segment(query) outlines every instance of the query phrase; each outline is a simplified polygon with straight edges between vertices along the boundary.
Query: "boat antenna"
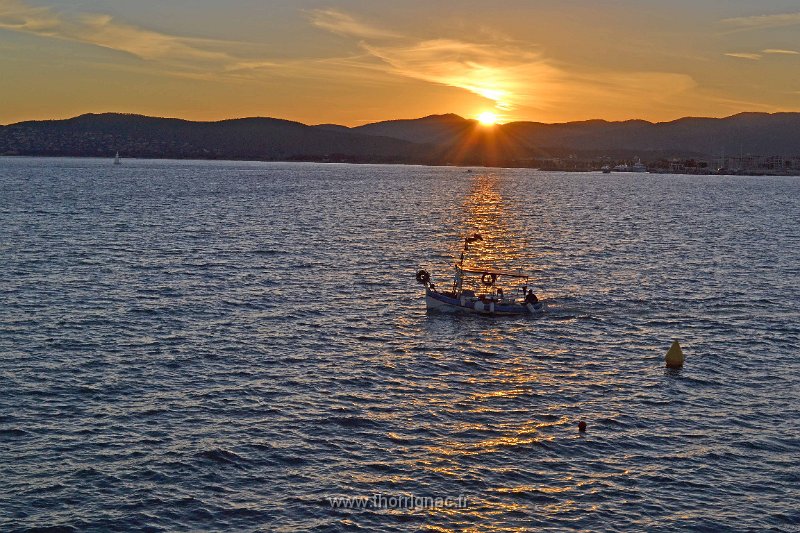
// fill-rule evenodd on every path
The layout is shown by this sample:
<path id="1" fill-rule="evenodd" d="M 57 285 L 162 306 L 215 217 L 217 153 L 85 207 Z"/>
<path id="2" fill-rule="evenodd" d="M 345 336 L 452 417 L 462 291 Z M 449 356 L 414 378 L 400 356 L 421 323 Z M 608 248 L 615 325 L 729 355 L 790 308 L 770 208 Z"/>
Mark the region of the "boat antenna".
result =
<path id="1" fill-rule="evenodd" d="M 468 250 L 468 245 L 474 242 L 481 241 L 483 240 L 481 235 L 477 233 L 476 233 L 471 237 L 466 237 L 465 240 L 464 251 Z"/>
<path id="2" fill-rule="evenodd" d="M 469 245 L 472 243 L 483 240 L 481 234 L 476 233 L 471 237 L 466 237 L 464 243 L 464 248 L 461 254 L 460 263 L 461 267 L 463 267 L 464 253 L 469 250 Z"/>

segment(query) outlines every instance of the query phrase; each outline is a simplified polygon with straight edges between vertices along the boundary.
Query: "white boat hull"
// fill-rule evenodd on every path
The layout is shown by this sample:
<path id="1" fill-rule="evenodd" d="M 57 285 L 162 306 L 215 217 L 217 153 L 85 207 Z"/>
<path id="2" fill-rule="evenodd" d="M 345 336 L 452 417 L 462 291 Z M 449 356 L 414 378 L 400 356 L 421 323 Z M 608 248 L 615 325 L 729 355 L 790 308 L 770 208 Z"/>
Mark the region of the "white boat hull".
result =
<path id="1" fill-rule="evenodd" d="M 440 312 L 461 313 L 470 313 L 494 316 L 511 316 L 538 315 L 544 313 L 546 307 L 542 301 L 535 304 L 519 304 L 503 303 L 463 297 L 456 299 L 426 289 L 426 309 Z"/>

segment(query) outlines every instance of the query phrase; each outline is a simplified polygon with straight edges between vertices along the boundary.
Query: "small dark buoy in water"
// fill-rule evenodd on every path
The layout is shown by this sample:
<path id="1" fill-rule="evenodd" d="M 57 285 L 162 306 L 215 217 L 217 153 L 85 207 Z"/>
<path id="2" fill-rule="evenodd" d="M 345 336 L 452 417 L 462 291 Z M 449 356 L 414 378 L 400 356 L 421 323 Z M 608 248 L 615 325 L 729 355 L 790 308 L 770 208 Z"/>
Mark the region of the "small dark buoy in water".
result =
<path id="1" fill-rule="evenodd" d="M 665 359 L 667 369 L 668 368 L 680 368 L 684 365 L 685 357 L 679 344 L 676 339 L 666 354 Z"/>
<path id="2" fill-rule="evenodd" d="M 579 432 L 583 433 L 587 431 L 586 430 L 587 425 L 585 421 L 580 421 L 578 425 Z"/>

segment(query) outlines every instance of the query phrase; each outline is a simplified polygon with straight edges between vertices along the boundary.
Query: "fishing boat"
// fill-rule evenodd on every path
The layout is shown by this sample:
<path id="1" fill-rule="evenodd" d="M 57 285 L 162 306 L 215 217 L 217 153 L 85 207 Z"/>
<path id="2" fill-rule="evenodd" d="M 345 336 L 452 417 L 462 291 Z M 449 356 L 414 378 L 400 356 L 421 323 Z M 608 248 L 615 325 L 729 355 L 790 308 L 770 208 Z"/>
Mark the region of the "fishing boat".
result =
<path id="1" fill-rule="evenodd" d="M 530 276 L 523 272 L 464 266 L 464 255 L 469 249 L 469 245 L 483 238 L 478 234 L 465 239 L 464 250 L 461 254 L 460 262 L 454 264 L 455 269 L 452 290 L 439 291 L 431 281 L 430 274 L 425 270 L 419 270 L 415 279 L 425 287 L 426 309 L 447 312 L 462 312 L 496 316 L 537 315 L 545 312 L 545 304 L 539 300 L 529 287 Z M 478 291 L 465 287 L 464 282 L 471 277 L 480 280 Z M 501 287 L 501 281 L 505 281 L 508 293 Z M 515 290 L 521 291 L 521 297 L 515 296 Z M 517 285 L 514 290 L 507 288 L 511 284 Z"/>

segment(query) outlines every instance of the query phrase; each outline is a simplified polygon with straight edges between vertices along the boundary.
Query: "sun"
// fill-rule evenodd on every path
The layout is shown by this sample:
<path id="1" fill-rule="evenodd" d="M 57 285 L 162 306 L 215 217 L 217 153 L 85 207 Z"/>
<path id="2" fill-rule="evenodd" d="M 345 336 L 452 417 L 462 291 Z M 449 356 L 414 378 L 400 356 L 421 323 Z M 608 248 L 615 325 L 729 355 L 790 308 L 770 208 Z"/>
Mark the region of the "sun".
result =
<path id="1" fill-rule="evenodd" d="M 491 126 L 496 124 L 498 118 L 496 114 L 488 111 L 480 113 L 477 117 L 478 122 L 479 121 L 481 125 L 486 126 Z"/>

